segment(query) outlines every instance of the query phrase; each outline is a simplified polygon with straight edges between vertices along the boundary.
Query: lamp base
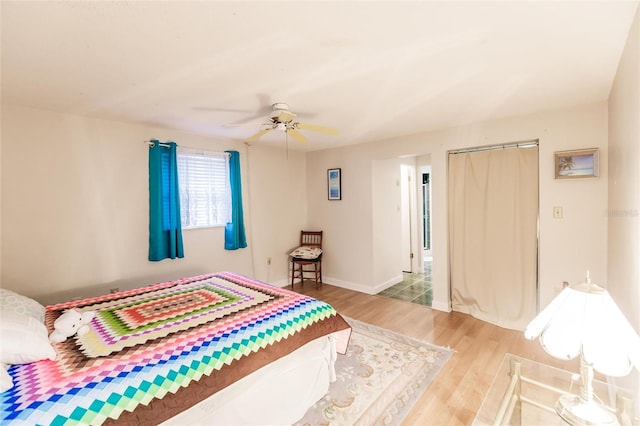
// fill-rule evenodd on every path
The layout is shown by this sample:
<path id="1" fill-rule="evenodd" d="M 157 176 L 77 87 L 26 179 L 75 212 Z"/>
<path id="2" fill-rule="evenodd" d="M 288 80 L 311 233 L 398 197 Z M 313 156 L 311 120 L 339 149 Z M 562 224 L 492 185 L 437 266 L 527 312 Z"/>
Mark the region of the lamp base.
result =
<path id="1" fill-rule="evenodd" d="M 616 415 L 594 400 L 585 401 L 577 395 L 562 395 L 556 403 L 555 408 L 557 413 L 563 420 L 572 425 L 584 425 L 588 426 L 603 425 L 619 425 Z"/>

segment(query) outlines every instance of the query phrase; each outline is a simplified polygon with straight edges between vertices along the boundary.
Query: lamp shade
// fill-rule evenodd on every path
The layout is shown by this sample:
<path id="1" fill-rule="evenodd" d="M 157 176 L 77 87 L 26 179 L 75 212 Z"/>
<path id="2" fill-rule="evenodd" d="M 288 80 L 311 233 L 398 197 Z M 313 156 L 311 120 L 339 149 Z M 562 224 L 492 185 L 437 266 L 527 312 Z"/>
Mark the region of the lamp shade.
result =
<path id="1" fill-rule="evenodd" d="M 634 366 L 640 370 L 640 338 L 606 290 L 590 282 L 588 275 L 586 282 L 567 287 L 529 324 L 525 331 L 525 337 L 529 339 L 540 337 L 540 342 L 547 353 L 558 359 L 572 359 L 581 355 L 585 361 L 596 370 L 606 375 L 619 377 L 627 375 Z"/>

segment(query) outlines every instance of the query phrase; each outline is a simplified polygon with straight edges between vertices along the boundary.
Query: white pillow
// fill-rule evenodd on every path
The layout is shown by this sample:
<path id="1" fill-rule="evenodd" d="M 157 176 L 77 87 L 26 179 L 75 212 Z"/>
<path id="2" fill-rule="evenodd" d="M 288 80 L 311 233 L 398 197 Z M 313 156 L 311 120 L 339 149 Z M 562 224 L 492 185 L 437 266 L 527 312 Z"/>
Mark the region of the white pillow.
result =
<path id="1" fill-rule="evenodd" d="M 11 311 L 19 313 L 26 316 L 32 317 L 41 322 L 44 323 L 45 309 L 43 305 L 32 299 L 7 289 L 0 288 L 0 311 L 4 312 Z"/>
<path id="2" fill-rule="evenodd" d="M 318 247 L 304 246 L 300 246 L 292 251 L 290 254 L 291 257 L 306 259 L 310 260 L 318 258 L 322 253 L 322 249 Z"/>
<path id="3" fill-rule="evenodd" d="M 8 366 L 4 364 L 0 364 L 0 392 L 4 392 L 12 388 L 13 386 L 13 380 L 12 378 L 7 371 Z"/>
<path id="4" fill-rule="evenodd" d="M 46 359 L 56 360 L 56 353 L 48 338 L 48 332 L 46 326 L 41 322 L 32 317 L 21 314 L 17 312 L 2 310 L 0 313 L 0 363 L 7 364 L 23 364 Z"/>

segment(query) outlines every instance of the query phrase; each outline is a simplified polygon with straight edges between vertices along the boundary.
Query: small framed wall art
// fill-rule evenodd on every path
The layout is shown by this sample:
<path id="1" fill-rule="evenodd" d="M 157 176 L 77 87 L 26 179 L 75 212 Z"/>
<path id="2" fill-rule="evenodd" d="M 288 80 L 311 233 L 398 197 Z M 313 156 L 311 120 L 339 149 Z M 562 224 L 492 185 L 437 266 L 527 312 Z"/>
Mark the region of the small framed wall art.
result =
<path id="1" fill-rule="evenodd" d="M 334 168 L 332 169 L 328 169 L 327 173 L 328 195 L 328 200 L 341 200 L 341 168 Z"/>
<path id="2" fill-rule="evenodd" d="M 599 166 L 598 161 L 599 148 L 590 148 L 588 149 L 583 149 L 564 151 L 558 151 L 554 153 L 555 163 L 555 179 L 566 179 L 589 178 L 598 177 Z"/>

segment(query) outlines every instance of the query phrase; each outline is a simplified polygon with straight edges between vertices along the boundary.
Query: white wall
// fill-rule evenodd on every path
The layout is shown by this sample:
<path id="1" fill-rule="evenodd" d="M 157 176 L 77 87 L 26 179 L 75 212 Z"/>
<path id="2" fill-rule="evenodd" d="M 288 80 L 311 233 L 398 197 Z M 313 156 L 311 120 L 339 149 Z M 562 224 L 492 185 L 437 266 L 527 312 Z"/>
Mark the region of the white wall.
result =
<path id="1" fill-rule="evenodd" d="M 608 265 L 607 288 L 611 295 L 638 333 L 640 333 L 640 97 L 640 8 L 632 24 L 609 98 L 609 154 L 608 207 Z M 640 413 L 640 374 L 636 368 L 631 375 L 621 380 L 622 386 L 633 390 L 635 397 L 635 414 Z"/>
<path id="2" fill-rule="evenodd" d="M 347 148 L 318 151 L 307 154 L 307 195 L 309 227 L 323 230 L 323 281 L 363 292 L 370 292 L 373 287 L 373 256 L 372 165 L 370 158 L 366 153 L 367 146 L 356 146 Z M 342 200 L 327 200 L 327 171 L 331 168 L 342 168 Z"/>
<path id="3" fill-rule="evenodd" d="M 94 286 L 126 288 L 200 273 L 229 270 L 267 280 L 286 282 L 287 270 L 286 251 L 297 242 L 299 230 L 306 223 L 305 166 L 304 154 L 289 152 L 288 160 L 284 150 L 255 146 L 248 148 L 241 142 L 221 141 L 171 130 L 3 105 L 2 116 L 2 286 L 48 301 L 55 301 L 43 295 L 55 293 L 61 298 L 89 295 L 97 289 L 82 289 Z M 148 262 L 148 149 L 143 142 L 151 138 L 174 141 L 183 146 L 216 150 L 235 149 L 240 151 L 244 194 L 245 221 L 249 248 L 233 251 L 224 250 L 224 228 L 184 230 L 185 259 Z M 270 255 L 273 259 L 271 267 L 265 261 Z M 303 176 L 302 181 L 292 176 Z"/>
<path id="4" fill-rule="evenodd" d="M 253 277 L 282 287 L 291 281 L 288 275 L 289 262 L 288 253 L 299 245 L 300 231 L 307 228 L 306 161 L 303 153 L 265 146 L 257 142 L 247 149 L 246 163 L 249 168 L 249 185 L 242 188 L 251 205 L 251 235 L 253 243 L 250 247 L 254 261 L 254 270 Z M 271 265 L 267 264 L 271 257 Z"/>
<path id="5" fill-rule="evenodd" d="M 608 185 L 608 224 L 609 228 L 608 253 L 608 290 L 640 334 L 640 117 L 640 9 L 632 25 L 622 58 L 619 65 L 609 101 L 609 161 L 610 169 Z"/>
<path id="6" fill-rule="evenodd" d="M 433 307 L 444 310 L 449 310 L 446 190 L 447 151 L 459 148 L 506 143 L 534 139 L 540 139 L 540 266 L 541 306 L 546 305 L 561 287 L 563 281 L 580 282 L 589 268 L 594 282 L 605 282 L 607 272 L 606 259 L 607 225 L 605 215 L 607 199 L 607 108 L 606 101 L 565 110 L 545 112 L 531 115 L 475 124 L 368 144 L 314 152 L 307 154 L 309 200 L 317 200 L 308 213 L 310 222 L 322 224 L 326 234 L 334 240 L 325 248 L 334 256 L 351 261 L 327 265 L 325 279 L 339 285 L 375 293 L 382 283 L 375 281 L 370 273 L 373 269 L 374 233 L 379 232 L 371 227 L 373 196 L 364 189 L 361 181 L 371 181 L 373 161 L 410 155 L 431 155 L 432 172 L 433 230 L 433 254 L 432 277 L 434 294 Z M 601 161 L 600 178 L 577 180 L 554 180 L 553 151 L 589 147 L 599 147 Z M 326 188 L 315 184 L 311 173 L 320 173 L 339 165 L 343 167 L 343 190 L 347 197 L 337 205 L 324 201 Z M 563 206 L 564 219 L 552 219 L 552 206 Z"/>
<path id="7" fill-rule="evenodd" d="M 372 248 L 373 282 L 379 283 L 375 291 L 380 291 L 403 280 L 402 272 L 397 269 L 398 265 L 404 263 L 402 257 L 406 255 L 409 249 L 403 245 L 401 225 L 402 221 L 401 196 L 402 186 L 399 181 L 401 167 L 399 159 L 379 160 L 372 163 L 372 227 L 371 231 L 373 238 Z"/>

